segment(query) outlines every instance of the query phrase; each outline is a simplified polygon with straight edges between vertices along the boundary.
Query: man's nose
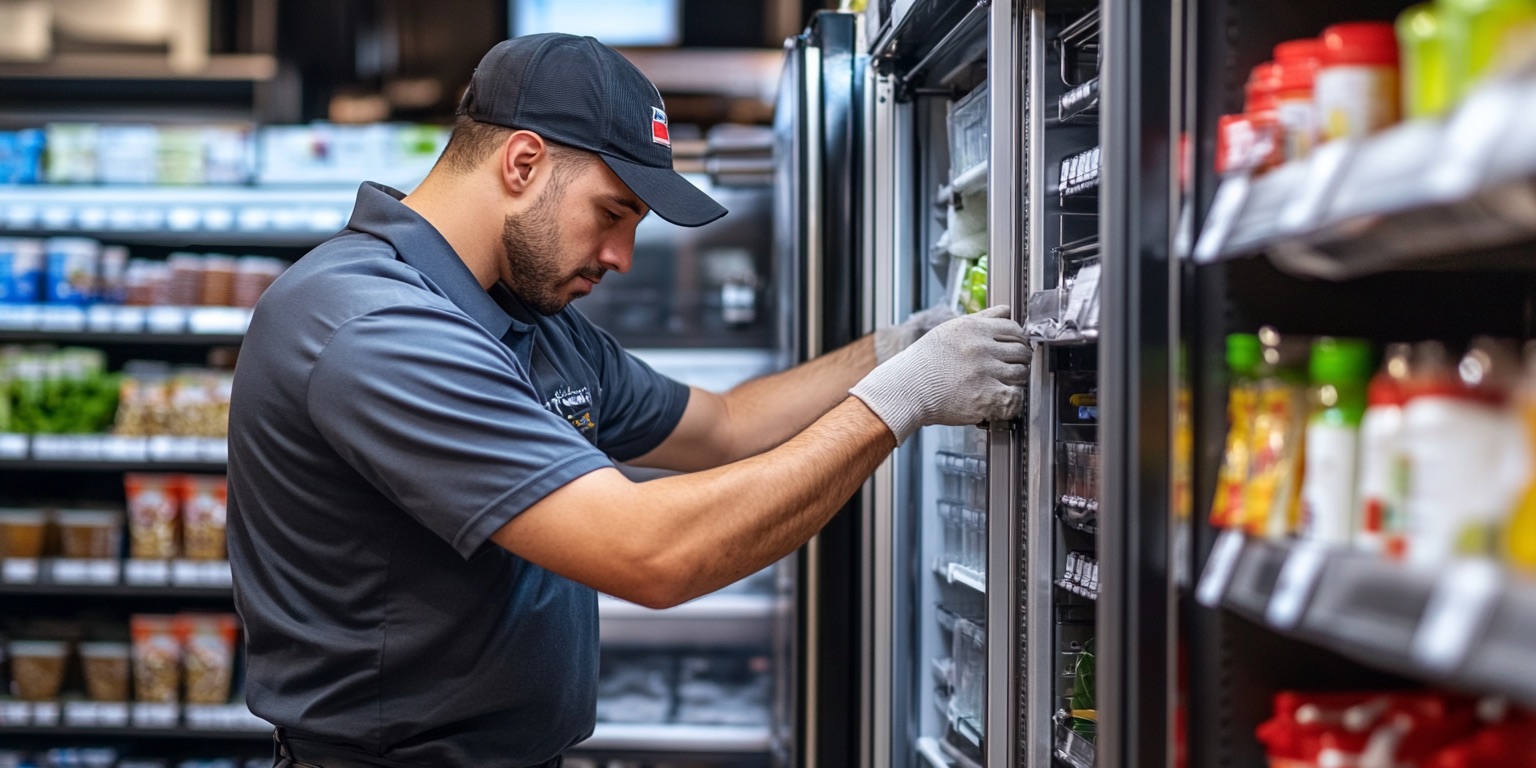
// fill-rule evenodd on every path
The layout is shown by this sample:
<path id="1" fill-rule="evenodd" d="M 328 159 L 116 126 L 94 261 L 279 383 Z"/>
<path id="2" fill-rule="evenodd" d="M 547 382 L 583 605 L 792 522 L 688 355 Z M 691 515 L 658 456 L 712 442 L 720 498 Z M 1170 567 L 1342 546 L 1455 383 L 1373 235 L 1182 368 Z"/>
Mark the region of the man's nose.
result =
<path id="1" fill-rule="evenodd" d="M 633 240 L 628 242 L 607 244 L 602 250 L 599 256 L 599 263 L 609 270 L 621 273 L 626 273 L 630 270 L 633 260 Z"/>

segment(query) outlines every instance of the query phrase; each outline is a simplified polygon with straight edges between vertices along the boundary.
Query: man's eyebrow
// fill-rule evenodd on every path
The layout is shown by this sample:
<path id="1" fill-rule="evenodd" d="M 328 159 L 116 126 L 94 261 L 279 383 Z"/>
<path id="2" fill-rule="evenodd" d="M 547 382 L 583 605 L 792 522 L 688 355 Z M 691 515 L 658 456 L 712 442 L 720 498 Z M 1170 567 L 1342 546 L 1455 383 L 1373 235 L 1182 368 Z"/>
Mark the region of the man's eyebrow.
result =
<path id="1" fill-rule="evenodd" d="M 634 198 L 617 194 L 607 196 L 609 200 L 614 203 L 630 210 L 638 216 L 644 217 L 645 213 L 641 208 L 640 203 Z"/>

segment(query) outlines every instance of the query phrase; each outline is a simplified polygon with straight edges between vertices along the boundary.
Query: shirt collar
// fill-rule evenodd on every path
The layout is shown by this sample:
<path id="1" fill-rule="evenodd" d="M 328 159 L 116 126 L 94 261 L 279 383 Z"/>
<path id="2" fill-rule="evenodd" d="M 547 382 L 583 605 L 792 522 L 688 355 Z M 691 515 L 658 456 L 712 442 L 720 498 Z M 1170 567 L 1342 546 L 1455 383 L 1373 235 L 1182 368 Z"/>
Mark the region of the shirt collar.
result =
<path id="1" fill-rule="evenodd" d="M 528 333 L 534 326 L 513 318 L 498 300 L 512 296 L 499 282 L 492 290 L 498 294 L 497 299 L 483 289 L 467 266 L 433 225 L 401 201 L 405 195 L 398 190 L 370 181 L 360 186 L 347 228 L 375 236 L 391 245 L 402 261 L 421 272 L 451 301 L 494 336 L 504 338 L 511 333 Z M 516 306 L 519 302 L 512 301 L 504 306 Z"/>

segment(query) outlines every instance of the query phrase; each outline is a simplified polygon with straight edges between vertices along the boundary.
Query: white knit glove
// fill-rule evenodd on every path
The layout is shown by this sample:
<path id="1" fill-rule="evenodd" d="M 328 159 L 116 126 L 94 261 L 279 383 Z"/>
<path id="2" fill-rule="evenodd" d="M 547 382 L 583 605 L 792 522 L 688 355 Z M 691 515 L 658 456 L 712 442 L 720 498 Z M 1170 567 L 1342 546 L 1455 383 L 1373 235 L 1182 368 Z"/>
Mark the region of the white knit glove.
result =
<path id="1" fill-rule="evenodd" d="M 877 365 L 885 362 L 909 346 L 925 334 L 942 323 L 957 316 L 959 311 L 945 303 L 914 313 L 901 323 L 875 330 L 873 339 Z"/>
<path id="2" fill-rule="evenodd" d="M 945 322 L 875 369 L 849 391 L 885 422 L 900 443 L 922 426 L 934 424 L 967 425 L 1015 418 L 1020 412 L 1032 354 L 1022 328 L 1009 318 L 1009 307 L 999 306 Z"/>

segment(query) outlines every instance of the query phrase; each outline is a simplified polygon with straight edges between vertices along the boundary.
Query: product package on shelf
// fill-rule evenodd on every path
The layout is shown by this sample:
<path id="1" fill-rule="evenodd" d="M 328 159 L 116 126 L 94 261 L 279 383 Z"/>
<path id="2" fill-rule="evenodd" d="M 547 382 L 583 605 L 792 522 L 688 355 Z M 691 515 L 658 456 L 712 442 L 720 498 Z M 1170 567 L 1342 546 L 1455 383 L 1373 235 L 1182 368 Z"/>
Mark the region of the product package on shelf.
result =
<path id="1" fill-rule="evenodd" d="M 1307 692 L 1283 691 L 1275 695 L 1273 717 L 1258 727 L 1257 736 L 1266 748 L 1272 768 L 1321 768 L 1325 766 L 1349 765 L 1364 768 L 1494 768 L 1529 768 L 1536 765 L 1536 718 L 1497 699 L 1480 701 L 1461 695 L 1432 692 Z"/>

